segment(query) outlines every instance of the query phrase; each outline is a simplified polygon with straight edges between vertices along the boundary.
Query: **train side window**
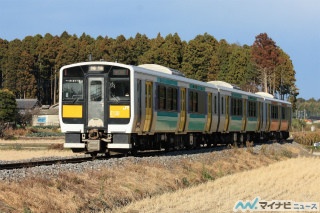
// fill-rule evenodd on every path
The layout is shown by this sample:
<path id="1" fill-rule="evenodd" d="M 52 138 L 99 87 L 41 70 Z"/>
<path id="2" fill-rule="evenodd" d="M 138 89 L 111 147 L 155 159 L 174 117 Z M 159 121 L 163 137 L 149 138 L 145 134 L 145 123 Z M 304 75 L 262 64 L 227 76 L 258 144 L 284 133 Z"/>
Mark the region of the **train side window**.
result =
<path id="1" fill-rule="evenodd" d="M 217 98 L 218 97 L 214 96 L 214 114 L 217 114 Z"/>
<path id="2" fill-rule="evenodd" d="M 207 105 L 208 93 L 206 92 L 200 91 L 196 93 L 198 94 L 197 102 L 197 112 L 202 114 L 206 114 L 207 112 Z"/>
<path id="3" fill-rule="evenodd" d="M 189 105 L 188 103 L 189 107 L 189 111 L 192 112 L 193 112 L 193 92 L 191 91 L 189 91 L 189 96 L 188 101 Z"/>
<path id="4" fill-rule="evenodd" d="M 248 117 L 257 117 L 257 103 L 253 101 L 248 101 L 248 106 L 249 104 L 248 109 Z"/>
<path id="5" fill-rule="evenodd" d="M 157 104 L 158 110 L 176 111 L 178 106 L 177 103 L 177 94 L 178 92 L 177 88 L 172 87 L 168 87 L 164 85 L 158 85 L 157 88 Z"/>
<path id="6" fill-rule="evenodd" d="M 282 120 L 286 119 L 286 111 L 285 107 L 281 107 L 281 118 Z"/>
<path id="7" fill-rule="evenodd" d="M 168 87 L 167 90 L 167 110 L 171 111 L 173 110 L 177 110 L 177 89 L 172 87 Z"/>
<path id="8" fill-rule="evenodd" d="M 231 115 L 236 115 L 236 102 L 235 104 L 236 100 L 237 99 L 232 98 L 231 101 Z"/>
<path id="9" fill-rule="evenodd" d="M 196 92 L 194 92 L 193 99 L 193 106 L 194 112 L 198 112 L 198 93 Z"/>
<path id="10" fill-rule="evenodd" d="M 198 93 L 194 91 L 189 91 L 189 111 L 192 112 L 198 112 Z"/>
<path id="11" fill-rule="evenodd" d="M 165 110 L 166 108 L 166 90 L 165 86 L 159 85 L 158 86 L 158 109 L 161 110 Z"/>
<path id="12" fill-rule="evenodd" d="M 243 100 L 242 99 L 238 99 L 238 115 L 241 116 L 242 116 L 243 112 Z"/>
<path id="13" fill-rule="evenodd" d="M 271 118 L 274 119 L 278 119 L 279 118 L 278 107 L 279 106 L 276 106 L 272 105 L 271 108 Z"/>
<path id="14" fill-rule="evenodd" d="M 167 87 L 167 102 L 166 104 L 167 108 L 165 109 L 170 110 L 174 109 L 173 108 L 173 88 L 169 87 L 168 89 Z"/>
<path id="15" fill-rule="evenodd" d="M 223 116 L 224 112 L 224 99 L 225 98 L 221 97 L 221 113 Z"/>
<path id="16" fill-rule="evenodd" d="M 172 102 L 172 108 L 173 110 L 177 110 L 178 108 L 177 99 L 178 99 L 177 95 L 178 97 L 178 92 L 177 88 L 173 88 L 172 98 L 173 96 L 172 100 L 173 104 Z"/>
<path id="17" fill-rule="evenodd" d="M 241 116 L 242 114 L 242 101 L 243 103 L 242 99 L 238 98 L 232 98 L 231 101 L 231 114 L 237 116 Z"/>

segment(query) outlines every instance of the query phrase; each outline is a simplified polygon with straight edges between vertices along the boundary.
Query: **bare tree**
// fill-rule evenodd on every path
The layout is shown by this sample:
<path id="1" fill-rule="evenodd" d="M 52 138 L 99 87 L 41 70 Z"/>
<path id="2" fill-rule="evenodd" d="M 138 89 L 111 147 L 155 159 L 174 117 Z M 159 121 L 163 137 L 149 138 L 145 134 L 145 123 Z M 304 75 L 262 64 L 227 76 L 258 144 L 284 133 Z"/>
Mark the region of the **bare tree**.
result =
<path id="1" fill-rule="evenodd" d="M 274 41 L 270 38 L 268 36 L 266 33 L 262 33 L 257 36 L 255 41 L 252 46 L 252 58 L 254 63 L 257 67 L 261 74 L 259 79 L 262 87 L 265 92 L 274 92 L 275 86 L 275 69 L 278 63 L 279 50 Z"/>

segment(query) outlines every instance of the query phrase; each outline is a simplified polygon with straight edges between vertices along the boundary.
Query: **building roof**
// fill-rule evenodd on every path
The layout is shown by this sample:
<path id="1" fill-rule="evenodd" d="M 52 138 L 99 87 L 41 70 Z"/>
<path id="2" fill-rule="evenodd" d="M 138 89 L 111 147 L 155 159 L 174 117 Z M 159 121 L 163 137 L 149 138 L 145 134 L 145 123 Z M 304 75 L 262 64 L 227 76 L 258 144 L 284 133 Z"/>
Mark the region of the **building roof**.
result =
<path id="1" fill-rule="evenodd" d="M 18 110 L 30 110 L 41 106 L 40 102 L 36 99 L 16 99 L 17 107 Z"/>

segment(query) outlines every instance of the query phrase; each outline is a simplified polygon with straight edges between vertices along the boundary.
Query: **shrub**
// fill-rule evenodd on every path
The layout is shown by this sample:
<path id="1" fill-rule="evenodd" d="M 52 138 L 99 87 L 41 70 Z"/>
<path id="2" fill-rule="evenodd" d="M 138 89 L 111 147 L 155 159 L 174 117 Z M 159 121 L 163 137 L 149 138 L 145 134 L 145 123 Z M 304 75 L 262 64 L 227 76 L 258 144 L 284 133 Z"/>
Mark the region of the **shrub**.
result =
<path id="1" fill-rule="evenodd" d="M 311 146 L 316 142 L 319 142 L 320 140 L 320 132 L 296 132 L 294 133 L 293 134 L 293 138 L 295 142 L 299 143 L 304 145 Z"/>
<path id="2" fill-rule="evenodd" d="M 34 133 L 30 133 L 25 136 L 29 137 L 53 137 L 64 136 L 64 133 L 56 132 L 32 132 Z"/>

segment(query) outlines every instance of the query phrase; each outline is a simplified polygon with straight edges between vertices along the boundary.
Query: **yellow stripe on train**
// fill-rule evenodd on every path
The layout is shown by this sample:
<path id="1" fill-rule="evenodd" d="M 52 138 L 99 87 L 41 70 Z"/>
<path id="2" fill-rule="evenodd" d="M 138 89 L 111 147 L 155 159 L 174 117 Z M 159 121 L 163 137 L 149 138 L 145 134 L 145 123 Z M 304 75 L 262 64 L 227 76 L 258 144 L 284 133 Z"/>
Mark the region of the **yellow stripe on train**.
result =
<path id="1" fill-rule="evenodd" d="M 81 118 L 83 117 L 82 112 L 83 112 L 82 109 L 82 105 L 63 105 L 62 112 L 62 117 L 65 118 Z"/>
<path id="2" fill-rule="evenodd" d="M 109 117 L 112 118 L 130 118 L 130 106 L 126 105 L 110 105 L 109 112 Z"/>

